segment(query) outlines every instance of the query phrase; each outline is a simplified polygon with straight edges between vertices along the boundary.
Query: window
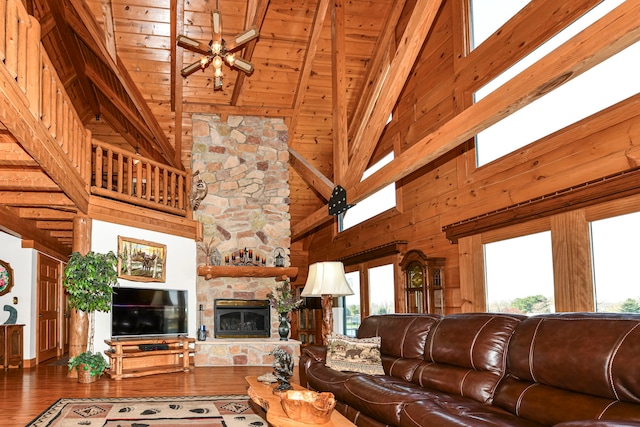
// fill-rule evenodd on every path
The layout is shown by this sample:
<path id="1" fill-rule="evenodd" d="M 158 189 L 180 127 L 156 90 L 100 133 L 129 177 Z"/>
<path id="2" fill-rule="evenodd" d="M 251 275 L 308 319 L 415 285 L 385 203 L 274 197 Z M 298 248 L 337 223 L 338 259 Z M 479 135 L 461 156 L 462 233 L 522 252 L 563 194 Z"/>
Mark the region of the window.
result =
<path id="1" fill-rule="evenodd" d="M 348 336 L 355 337 L 358 329 L 361 323 L 360 285 L 360 275 L 359 271 L 353 271 L 345 274 L 345 275 L 350 286 L 354 293 L 354 295 L 344 297 L 345 323 L 344 334 Z"/>
<path id="2" fill-rule="evenodd" d="M 471 23 L 472 49 L 478 46 L 525 6 L 531 1 L 529 0 L 470 0 L 471 12 Z"/>
<path id="3" fill-rule="evenodd" d="M 640 82 L 636 71 L 640 66 L 640 43 L 636 43 L 623 51 L 612 57 L 478 134 L 476 140 L 477 165 L 481 166 L 580 120 L 640 92 Z M 609 12 L 624 1 L 622 0 L 605 0 L 509 69 L 475 93 L 475 102 L 479 101 L 500 86 Z M 482 0 L 474 3 L 484 3 Z"/>
<path id="4" fill-rule="evenodd" d="M 395 183 L 392 183 L 358 203 L 343 214 L 340 229 L 342 231 L 346 230 L 371 218 L 383 212 L 396 206 Z M 393 152 L 391 152 L 364 172 L 362 180 L 367 178 L 393 160 L 394 156 Z"/>
<path id="5" fill-rule="evenodd" d="M 551 233 L 548 231 L 491 243 L 484 245 L 485 261 L 487 311 L 532 314 L 554 312 L 554 286 Z"/>
<path id="6" fill-rule="evenodd" d="M 640 279 L 637 273 L 638 254 L 640 254 L 640 212 L 636 212 L 592 222 L 591 229 L 596 308 L 597 312 L 640 312 Z"/>
<path id="7" fill-rule="evenodd" d="M 381 266 L 370 268 L 368 270 L 369 315 L 386 314 L 395 313 L 394 268 L 393 264 L 386 264 Z"/>

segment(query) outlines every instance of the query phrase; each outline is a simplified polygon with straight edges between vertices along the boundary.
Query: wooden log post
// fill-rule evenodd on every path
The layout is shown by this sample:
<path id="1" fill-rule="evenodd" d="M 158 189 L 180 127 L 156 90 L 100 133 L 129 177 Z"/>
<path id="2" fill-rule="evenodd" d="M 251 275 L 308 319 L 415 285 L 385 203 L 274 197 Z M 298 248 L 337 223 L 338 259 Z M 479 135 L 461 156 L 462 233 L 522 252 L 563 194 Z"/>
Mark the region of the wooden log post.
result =
<path id="1" fill-rule="evenodd" d="M 70 315 L 69 346 L 69 356 L 70 358 L 78 355 L 86 350 L 87 346 L 89 322 L 89 314 L 85 312 L 72 309 Z M 83 215 L 79 215 L 73 218 L 73 251 L 85 255 L 90 251 L 91 245 L 91 230 L 92 222 L 89 217 Z M 74 369 L 69 372 L 68 377 L 77 378 L 77 371 Z"/>

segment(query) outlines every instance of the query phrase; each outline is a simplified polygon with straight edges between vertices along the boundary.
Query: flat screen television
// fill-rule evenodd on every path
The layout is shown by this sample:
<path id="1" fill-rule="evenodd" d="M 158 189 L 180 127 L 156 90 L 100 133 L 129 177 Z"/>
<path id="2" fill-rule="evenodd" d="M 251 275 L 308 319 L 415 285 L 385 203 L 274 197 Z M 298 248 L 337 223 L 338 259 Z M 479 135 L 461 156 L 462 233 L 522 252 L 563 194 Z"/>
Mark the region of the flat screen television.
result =
<path id="1" fill-rule="evenodd" d="M 111 322 L 111 334 L 113 338 L 122 337 L 157 336 L 175 336 L 188 334 L 188 319 L 187 312 L 188 305 L 187 290 L 155 289 L 116 287 L 112 297 Z"/>

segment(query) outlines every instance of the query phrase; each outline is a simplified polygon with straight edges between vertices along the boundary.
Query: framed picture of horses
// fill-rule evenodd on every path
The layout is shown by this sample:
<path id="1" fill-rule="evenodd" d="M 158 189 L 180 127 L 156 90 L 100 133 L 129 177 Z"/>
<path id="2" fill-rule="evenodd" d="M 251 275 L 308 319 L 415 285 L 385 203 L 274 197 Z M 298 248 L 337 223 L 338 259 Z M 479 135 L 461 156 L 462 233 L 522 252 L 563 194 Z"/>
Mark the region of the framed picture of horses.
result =
<path id="1" fill-rule="evenodd" d="M 166 245 L 127 237 L 118 236 L 118 277 L 132 281 L 149 282 L 166 282 Z"/>

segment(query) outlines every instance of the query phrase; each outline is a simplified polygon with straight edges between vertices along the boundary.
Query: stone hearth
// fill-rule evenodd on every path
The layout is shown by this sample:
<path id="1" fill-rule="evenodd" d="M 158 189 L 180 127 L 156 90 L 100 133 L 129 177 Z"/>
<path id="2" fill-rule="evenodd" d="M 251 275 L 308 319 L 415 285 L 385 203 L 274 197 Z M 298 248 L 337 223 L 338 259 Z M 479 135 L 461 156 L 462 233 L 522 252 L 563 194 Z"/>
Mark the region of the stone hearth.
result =
<path id="1" fill-rule="evenodd" d="M 236 338 L 232 339 L 209 339 L 204 342 L 196 342 L 195 366 L 231 366 L 235 365 L 258 366 L 272 366 L 274 358 L 269 353 L 275 348 L 280 347 L 292 354 L 296 366 L 298 365 L 301 342 L 295 340 L 281 341 L 277 338 L 263 339 L 242 339 Z"/>

